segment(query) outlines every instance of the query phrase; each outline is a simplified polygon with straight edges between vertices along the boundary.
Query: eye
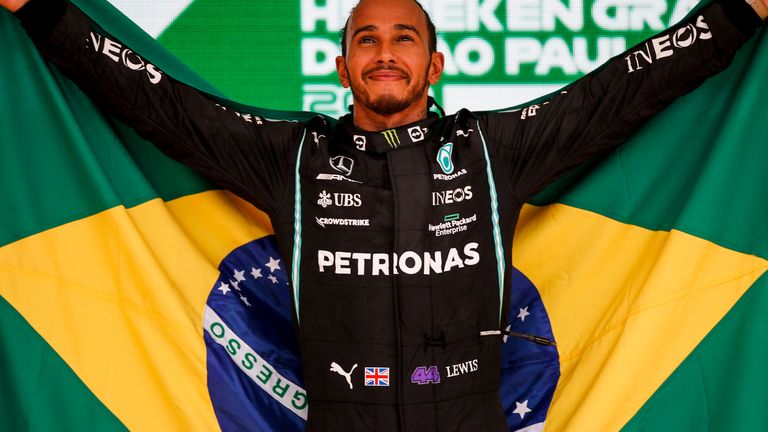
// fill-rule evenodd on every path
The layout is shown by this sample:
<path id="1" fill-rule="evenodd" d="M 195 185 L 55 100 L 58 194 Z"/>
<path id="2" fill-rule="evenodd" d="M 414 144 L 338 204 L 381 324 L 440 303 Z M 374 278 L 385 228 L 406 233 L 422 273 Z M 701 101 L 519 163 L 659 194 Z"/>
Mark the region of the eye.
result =
<path id="1" fill-rule="evenodd" d="M 398 38 L 398 41 L 414 41 L 415 39 L 413 36 L 406 34 L 402 35 L 401 34 Z"/>
<path id="2" fill-rule="evenodd" d="M 358 44 L 371 44 L 376 42 L 376 40 L 374 37 L 370 36 L 363 36 L 358 40 Z"/>

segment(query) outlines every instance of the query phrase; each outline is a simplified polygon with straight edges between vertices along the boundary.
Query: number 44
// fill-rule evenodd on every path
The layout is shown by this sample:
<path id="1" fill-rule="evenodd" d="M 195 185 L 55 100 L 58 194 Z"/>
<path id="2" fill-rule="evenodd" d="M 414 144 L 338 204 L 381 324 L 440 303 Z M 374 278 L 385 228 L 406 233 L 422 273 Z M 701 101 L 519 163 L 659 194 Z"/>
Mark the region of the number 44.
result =
<path id="1" fill-rule="evenodd" d="M 422 366 L 416 368 L 412 374 L 411 379 L 412 383 L 421 385 L 428 384 L 440 384 L 440 374 L 436 366 L 432 366 L 427 368 L 426 366 Z"/>

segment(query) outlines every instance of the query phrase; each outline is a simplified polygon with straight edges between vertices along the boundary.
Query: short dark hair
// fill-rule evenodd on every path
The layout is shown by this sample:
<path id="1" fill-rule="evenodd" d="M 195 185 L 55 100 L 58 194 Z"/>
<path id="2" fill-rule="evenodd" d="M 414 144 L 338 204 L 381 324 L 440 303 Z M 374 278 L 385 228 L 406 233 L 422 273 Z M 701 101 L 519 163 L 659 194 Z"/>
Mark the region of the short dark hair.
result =
<path id="1" fill-rule="evenodd" d="M 417 0 L 414 1 L 422 11 L 426 19 L 428 34 L 428 45 L 430 54 L 437 52 L 437 43 L 436 28 L 429 14 Z M 346 39 L 348 26 L 351 18 L 357 6 L 352 8 L 341 32 L 341 46 L 342 56 L 346 57 L 347 49 Z"/>

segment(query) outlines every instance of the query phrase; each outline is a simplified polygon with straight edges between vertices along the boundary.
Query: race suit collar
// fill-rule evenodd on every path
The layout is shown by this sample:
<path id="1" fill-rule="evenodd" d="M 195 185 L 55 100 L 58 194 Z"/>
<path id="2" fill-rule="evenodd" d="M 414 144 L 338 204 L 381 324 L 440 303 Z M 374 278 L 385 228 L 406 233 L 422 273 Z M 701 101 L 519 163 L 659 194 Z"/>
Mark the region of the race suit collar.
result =
<path id="1" fill-rule="evenodd" d="M 431 111 L 425 119 L 395 128 L 381 131 L 365 131 L 354 126 L 352 114 L 345 115 L 339 121 L 339 131 L 343 142 L 348 142 L 358 150 L 379 153 L 384 153 L 393 150 L 418 145 L 429 139 L 430 135 L 435 132 L 432 126 L 439 117 Z"/>

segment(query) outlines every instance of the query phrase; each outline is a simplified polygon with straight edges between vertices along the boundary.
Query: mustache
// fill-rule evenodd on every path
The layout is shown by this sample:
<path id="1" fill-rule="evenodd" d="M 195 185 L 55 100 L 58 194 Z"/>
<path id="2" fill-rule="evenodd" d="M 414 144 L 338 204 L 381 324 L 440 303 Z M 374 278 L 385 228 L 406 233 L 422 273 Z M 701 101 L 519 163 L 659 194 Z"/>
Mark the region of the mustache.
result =
<path id="1" fill-rule="evenodd" d="M 369 75 L 381 71 L 394 71 L 399 73 L 406 78 L 410 78 L 409 74 L 404 70 L 394 65 L 379 65 L 365 71 L 364 75 L 368 76 Z"/>

